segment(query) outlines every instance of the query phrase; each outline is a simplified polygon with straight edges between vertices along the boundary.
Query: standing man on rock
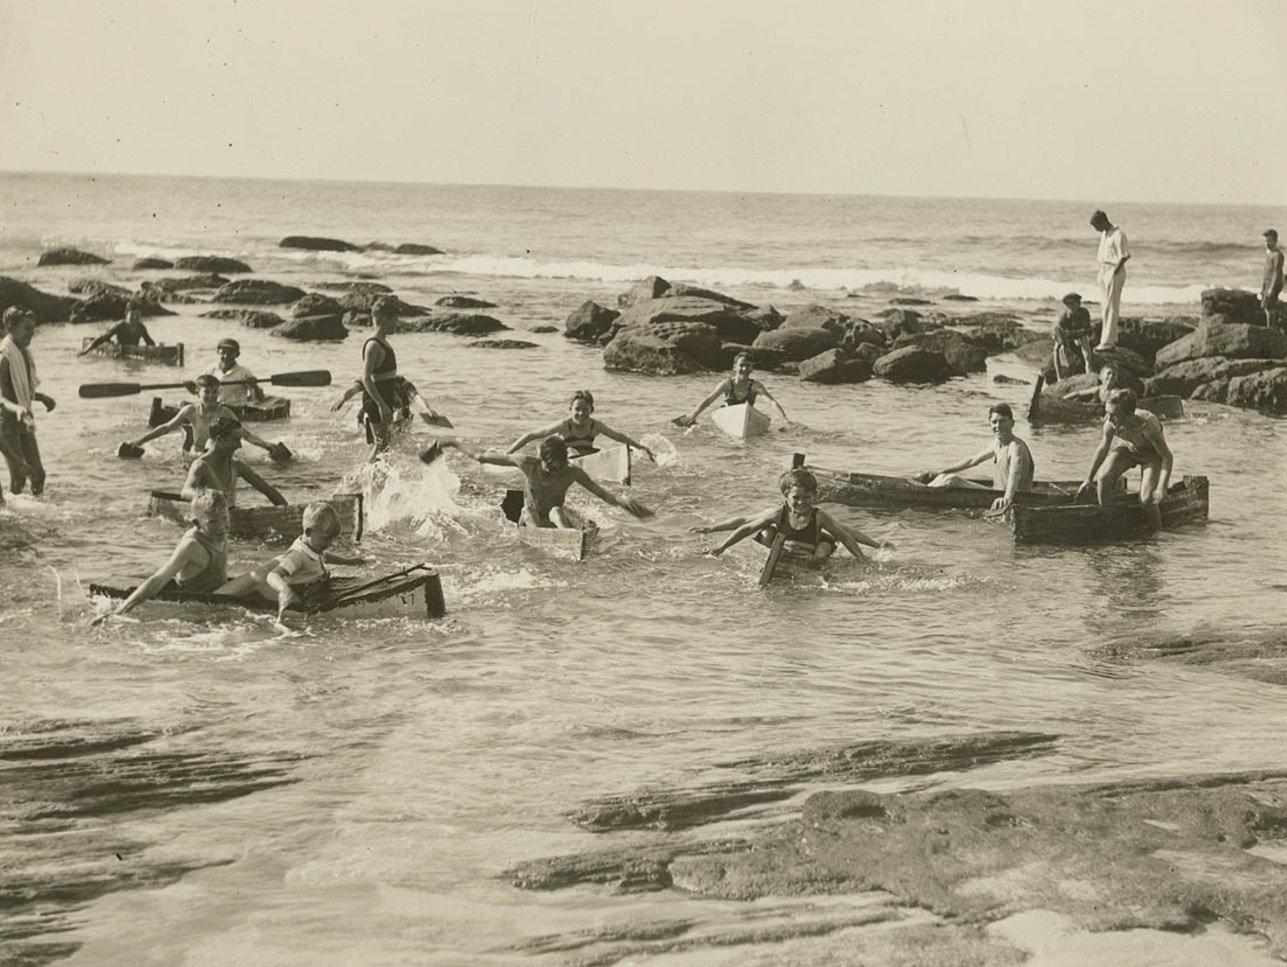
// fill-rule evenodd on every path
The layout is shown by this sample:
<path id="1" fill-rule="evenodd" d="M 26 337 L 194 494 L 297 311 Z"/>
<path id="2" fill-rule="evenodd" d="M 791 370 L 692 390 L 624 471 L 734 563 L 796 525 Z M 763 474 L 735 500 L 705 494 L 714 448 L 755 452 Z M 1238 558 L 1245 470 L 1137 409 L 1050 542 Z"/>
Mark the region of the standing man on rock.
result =
<path id="1" fill-rule="evenodd" d="M 1097 256 L 1099 264 L 1098 281 L 1103 295 L 1102 310 L 1102 327 L 1098 350 L 1116 348 L 1121 295 L 1126 278 L 1125 263 L 1130 257 L 1126 236 L 1120 228 L 1112 224 L 1104 210 L 1097 210 L 1091 215 L 1090 225 L 1101 233 Z"/>
<path id="2" fill-rule="evenodd" d="M 1284 253 L 1278 246 L 1278 236 L 1276 230 L 1271 228 L 1263 233 L 1266 246 L 1266 253 L 1260 303 L 1266 318 L 1266 326 L 1273 326 L 1279 294 L 1283 286 L 1284 264 Z"/>

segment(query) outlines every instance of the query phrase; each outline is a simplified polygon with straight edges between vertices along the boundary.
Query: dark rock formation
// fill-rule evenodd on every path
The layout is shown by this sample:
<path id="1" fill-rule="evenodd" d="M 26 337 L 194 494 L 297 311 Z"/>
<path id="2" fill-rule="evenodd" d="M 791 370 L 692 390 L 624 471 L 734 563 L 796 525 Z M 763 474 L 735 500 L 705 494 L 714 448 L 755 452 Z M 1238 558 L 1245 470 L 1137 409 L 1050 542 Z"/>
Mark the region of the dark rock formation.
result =
<path id="1" fill-rule="evenodd" d="M 237 259 L 219 256 L 191 256 L 177 259 L 174 264 L 174 268 L 181 270 L 212 274 L 233 273 L 249 273 L 253 271 L 249 265 Z"/>
<path id="2" fill-rule="evenodd" d="M 291 308 L 291 315 L 296 318 L 327 314 L 342 314 L 344 308 L 339 300 L 333 297 L 318 293 L 309 293 L 298 300 Z"/>
<path id="3" fill-rule="evenodd" d="M 111 260 L 70 247 L 59 247 L 43 252 L 38 260 L 38 266 L 83 265 L 90 264 L 108 264 Z"/>
<path id="4" fill-rule="evenodd" d="M 1187 360 L 1217 356 L 1236 358 L 1262 358 L 1281 359 L 1287 356 L 1287 334 L 1258 325 L 1236 324 L 1215 324 L 1205 318 L 1194 332 L 1158 350 L 1155 357 L 1157 368 L 1162 369 Z"/>
<path id="5" fill-rule="evenodd" d="M 483 299 L 460 295 L 449 295 L 442 297 L 435 301 L 434 306 L 462 309 L 476 309 L 497 308 L 496 304 Z"/>
<path id="6" fill-rule="evenodd" d="M 211 300 L 217 303 L 229 303 L 249 305 L 282 305 L 296 302 L 306 294 L 302 289 L 267 280 L 244 280 L 231 282 L 220 287 Z"/>
<path id="7" fill-rule="evenodd" d="M 1259 305 L 1259 300 L 1256 294 L 1239 289 L 1213 288 L 1204 291 L 1200 298 L 1203 316 L 1210 317 L 1220 316 L 1228 323 L 1248 325 L 1264 325 L 1264 314 Z"/>
<path id="8" fill-rule="evenodd" d="M 421 315 L 429 312 L 427 308 L 406 303 L 397 296 L 377 290 L 354 289 L 350 291 L 338 301 L 342 310 L 350 310 L 369 315 L 371 307 L 376 300 L 382 297 L 393 304 L 395 313 L 399 318 L 410 315 Z"/>
<path id="9" fill-rule="evenodd" d="M 804 360 L 799 367 L 799 378 L 805 381 L 827 384 L 837 384 L 861 382 L 871 378 L 873 371 L 872 360 L 858 355 L 851 354 L 839 349 L 830 349 Z"/>
<path id="10" fill-rule="evenodd" d="M 538 334 L 549 333 L 555 333 L 559 331 L 558 327 L 553 325 L 544 324 L 531 327 L 527 331 Z"/>
<path id="11" fill-rule="evenodd" d="M 205 312 L 201 314 L 203 318 L 208 318 L 224 320 L 234 320 L 249 328 L 270 328 L 280 324 L 284 321 L 278 314 L 264 310 L 242 309 L 220 309 Z"/>
<path id="12" fill-rule="evenodd" d="M 843 333 L 847 330 L 850 317 L 846 314 L 830 307 L 815 304 L 794 310 L 787 315 L 781 324 L 781 328 L 826 329 L 838 333 Z"/>
<path id="13" fill-rule="evenodd" d="M 1198 325 L 1198 319 L 1190 317 L 1173 317 L 1166 320 L 1149 320 L 1133 317 L 1123 317 L 1119 322 L 1119 336 L 1118 345 L 1132 349 L 1149 358 L 1154 357 L 1158 350 L 1194 332 Z"/>
<path id="14" fill-rule="evenodd" d="M 922 315 L 911 309 L 891 308 L 880 312 L 881 321 L 876 325 L 885 332 L 889 340 L 895 340 L 904 335 L 913 335 L 926 331 L 929 327 L 923 321 Z"/>
<path id="15" fill-rule="evenodd" d="M 519 349 L 538 348 L 538 344 L 516 339 L 483 339 L 481 340 L 474 340 L 466 344 L 469 348 L 512 349 Z"/>
<path id="16" fill-rule="evenodd" d="M 604 364 L 607 369 L 663 375 L 687 374 L 725 367 L 725 357 L 719 335 L 715 327 L 700 321 L 671 320 L 640 323 L 622 328 L 604 350 Z"/>
<path id="17" fill-rule="evenodd" d="M 407 331 L 434 332 L 445 332 L 460 335 L 485 335 L 495 332 L 508 330 L 509 327 L 490 316 L 473 313 L 441 313 L 435 315 L 402 321 L 402 330 Z"/>
<path id="18" fill-rule="evenodd" d="M 315 251 L 358 252 L 362 251 L 363 247 L 344 241 L 322 237 L 300 236 L 289 236 L 282 239 L 279 243 L 279 247 Z"/>
<path id="19" fill-rule="evenodd" d="M 840 341 L 839 333 L 830 329 L 792 327 L 785 324 L 776 330 L 760 332 L 752 345 L 756 350 L 765 350 L 781 354 L 784 358 L 795 361 L 804 360 L 830 349 L 836 348 Z"/>
<path id="20" fill-rule="evenodd" d="M 295 340 L 336 340 L 346 338 L 349 332 L 342 323 L 340 315 L 336 313 L 330 313 L 291 319 L 272 328 L 271 335 Z"/>
<path id="21" fill-rule="evenodd" d="M 323 282 L 317 283 L 317 287 L 322 289 L 369 294 L 391 294 L 394 290 L 387 285 L 381 283 L 369 281 L 340 281 L 338 282 Z"/>
<path id="22" fill-rule="evenodd" d="M 912 297 L 897 297 L 890 300 L 891 305 L 900 306 L 920 306 L 933 305 L 932 300 Z"/>
<path id="23" fill-rule="evenodd" d="M 1222 356 L 1187 360 L 1168 367 L 1146 381 L 1145 388 L 1147 395 L 1175 395 L 1188 398 L 1203 384 L 1222 381 L 1276 367 L 1276 361 L 1265 359 L 1232 359 Z"/>
<path id="24" fill-rule="evenodd" d="M 681 283 L 670 284 L 669 290 L 663 295 L 670 298 L 685 297 L 704 299 L 709 301 L 718 302 L 736 309 L 745 310 L 753 310 L 754 306 L 741 300 L 716 291 Z"/>
<path id="25" fill-rule="evenodd" d="M 740 310 L 723 302 L 687 296 L 665 297 L 654 299 L 636 299 L 614 323 L 619 329 L 665 322 L 701 322 L 714 327 L 721 341 L 738 343 L 749 346 L 763 330 Z"/>
<path id="26" fill-rule="evenodd" d="M 179 277 L 169 277 L 160 279 L 151 284 L 167 293 L 173 293 L 190 290 L 217 289 L 229 283 L 229 280 L 216 274 L 204 274 L 195 276 Z"/>
<path id="27" fill-rule="evenodd" d="M 618 306 L 623 309 L 628 308 L 641 301 L 659 299 L 672 287 L 668 281 L 658 276 L 649 276 L 634 285 L 630 290 L 618 296 Z"/>
<path id="28" fill-rule="evenodd" d="M 971 302 L 975 302 L 979 301 L 977 297 L 956 293 L 950 293 L 952 294 L 947 294 L 942 297 L 945 301 Z"/>
<path id="29" fill-rule="evenodd" d="M 934 331 L 901 336 L 894 342 L 894 348 L 899 349 L 908 346 L 915 346 L 942 354 L 958 375 L 986 371 L 986 350 L 968 340 L 960 333 L 946 328 Z"/>
<path id="30" fill-rule="evenodd" d="M 1230 378 L 1224 402 L 1236 406 L 1252 408 L 1277 415 L 1287 414 L 1287 366 L 1280 366 L 1276 368 Z"/>
<path id="31" fill-rule="evenodd" d="M 394 253 L 399 255 L 420 256 L 428 256 L 444 254 L 442 250 L 432 246 L 418 243 L 404 243 L 397 245 L 394 249 Z"/>
<path id="32" fill-rule="evenodd" d="M 134 294 L 128 288 L 91 277 L 79 277 L 69 281 L 68 290 L 83 297 L 107 293 L 112 293 L 124 298 L 129 298 Z"/>
<path id="33" fill-rule="evenodd" d="M 936 383 L 945 381 L 959 374 L 941 352 L 914 346 L 908 346 L 883 355 L 873 365 L 874 375 L 894 383 Z"/>
<path id="34" fill-rule="evenodd" d="M 110 291 L 100 291 L 82 300 L 73 307 L 70 313 L 69 322 L 76 324 L 122 319 L 129 304 L 129 298 Z"/>
<path id="35" fill-rule="evenodd" d="M 774 330 L 783 324 L 784 318 L 773 306 L 771 305 L 751 309 L 743 313 L 744 317 L 753 323 L 762 330 L 767 331 Z"/>
<path id="36" fill-rule="evenodd" d="M 566 319 L 564 331 L 566 338 L 581 342 L 603 344 L 613 337 L 618 327 L 615 323 L 622 313 L 614 309 L 603 307 L 592 301 L 586 301 Z"/>
<path id="37" fill-rule="evenodd" d="M 132 266 L 132 270 L 150 270 L 154 269 L 165 270 L 172 269 L 175 267 L 173 262 L 163 259 L 155 257 L 144 257 L 135 260 Z"/>

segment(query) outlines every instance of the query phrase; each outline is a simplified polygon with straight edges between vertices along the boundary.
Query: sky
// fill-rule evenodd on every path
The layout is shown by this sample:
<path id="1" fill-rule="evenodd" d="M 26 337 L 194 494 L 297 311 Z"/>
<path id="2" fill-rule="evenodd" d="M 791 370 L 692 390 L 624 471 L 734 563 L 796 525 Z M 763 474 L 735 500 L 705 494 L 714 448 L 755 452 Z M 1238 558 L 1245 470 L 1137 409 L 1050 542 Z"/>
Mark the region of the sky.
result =
<path id="1" fill-rule="evenodd" d="M 1287 205 L 1287 5 L 1279 0 L 802 0 L 634 0 L 457 0 L 331 0 L 58 0 L 0 0 L 0 170 L 170 174 L 635 188 Z"/>

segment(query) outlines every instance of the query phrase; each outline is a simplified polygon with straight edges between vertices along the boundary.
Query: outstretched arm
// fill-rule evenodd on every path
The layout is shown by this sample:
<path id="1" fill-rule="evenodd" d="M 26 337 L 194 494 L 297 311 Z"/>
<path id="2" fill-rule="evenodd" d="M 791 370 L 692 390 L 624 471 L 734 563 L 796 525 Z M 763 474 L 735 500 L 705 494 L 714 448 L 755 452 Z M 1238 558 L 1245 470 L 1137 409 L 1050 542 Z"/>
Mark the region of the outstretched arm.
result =
<path id="1" fill-rule="evenodd" d="M 288 502 L 276 488 L 264 480 L 254 471 L 242 462 L 234 459 L 233 464 L 234 472 L 254 488 L 263 494 L 276 506 L 285 506 Z"/>
<path id="2" fill-rule="evenodd" d="M 837 538 L 850 553 L 860 560 L 863 556 L 858 545 L 865 545 L 876 549 L 894 546 L 888 542 L 875 540 L 856 528 L 835 520 L 831 515 L 819 508 L 817 512 L 817 519 L 820 526 Z"/>
<path id="3" fill-rule="evenodd" d="M 508 448 L 507 453 L 515 453 L 531 442 L 554 435 L 561 427 L 564 421 L 560 420 L 546 427 L 523 434 Z"/>
<path id="4" fill-rule="evenodd" d="M 1111 423 L 1105 421 L 1103 435 L 1100 443 L 1093 455 L 1090 468 L 1084 481 L 1080 486 L 1077 492 L 1079 495 L 1093 486 L 1096 473 L 1109 451 L 1115 431 Z"/>
<path id="5" fill-rule="evenodd" d="M 711 394 L 706 397 L 692 413 L 693 414 L 680 418 L 675 422 L 682 422 L 681 425 L 688 426 L 695 424 L 701 413 L 717 399 L 726 392 L 729 380 L 724 379 Z"/>
<path id="6" fill-rule="evenodd" d="M 112 611 L 97 617 L 90 624 L 97 625 L 113 616 L 124 614 L 156 595 L 193 559 L 199 545 L 185 539 L 175 548 L 167 562 L 142 583 L 135 588 L 133 592 Z"/>
<path id="7" fill-rule="evenodd" d="M 191 423 L 195 408 L 195 404 L 188 403 L 181 406 L 176 414 L 172 419 L 149 430 L 135 440 L 131 441 L 131 446 L 140 447 L 145 443 L 179 429 L 185 424 Z"/>
<path id="8" fill-rule="evenodd" d="M 602 423 L 597 423 L 599 433 L 615 441 L 644 452 L 652 462 L 656 462 L 655 456 L 651 449 L 628 436 L 613 429 Z"/>
<path id="9" fill-rule="evenodd" d="M 80 351 L 77 355 L 82 356 L 87 354 L 112 339 L 118 329 L 115 325 L 113 327 L 96 337 L 90 344 Z"/>
<path id="10" fill-rule="evenodd" d="M 711 549 L 708 553 L 718 556 L 730 547 L 755 534 L 777 519 L 781 512 L 781 506 L 775 506 L 748 519 L 720 544 Z"/>
<path id="11" fill-rule="evenodd" d="M 963 461 L 938 471 L 925 471 L 917 475 L 916 479 L 923 483 L 927 483 L 939 476 L 956 473 L 982 463 L 994 456 L 991 447 Z"/>
<path id="12" fill-rule="evenodd" d="M 617 495 L 608 491 L 592 479 L 581 468 L 574 468 L 573 480 L 604 502 L 618 507 L 637 517 L 647 517 L 652 516 L 652 511 L 631 497 L 623 495 Z"/>
<path id="13" fill-rule="evenodd" d="M 700 525 L 689 528 L 689 532 L 703 534 L 723 531 L 734 530 L 747 522 L 749 518 L 743 515 L 739 515 L 725 519 L 709 525 Z"/>
<path id="14" fill-rule="evenodd" d="M 437 441 L 441 446 L 455 449 L 467 457 L 481 464 L 519 467 L 523 458 L 500 453 L 493 451 L 476 451 L 469 448 L 454 438 L 442 437 Z"/>
<path id="15" fill-rule="evenodd" d="M 784 409 L 781 405 L 766 388 L 763 383 L 758 380 L 752 380 L 752 384 L 756 392 L 764 396 L 771 401 L 779 413 L 785 424 L 791 422 Z"/>

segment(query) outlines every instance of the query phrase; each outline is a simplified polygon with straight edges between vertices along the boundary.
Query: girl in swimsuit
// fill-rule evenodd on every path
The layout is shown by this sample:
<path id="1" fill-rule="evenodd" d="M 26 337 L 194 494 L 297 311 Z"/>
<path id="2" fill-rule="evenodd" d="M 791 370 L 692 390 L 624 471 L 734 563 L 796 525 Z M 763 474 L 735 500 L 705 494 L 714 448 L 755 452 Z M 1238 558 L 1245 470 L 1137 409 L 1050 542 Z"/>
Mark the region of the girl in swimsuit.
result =
<path id="1" fill-rule="evenodd" d="M 785 425 L 790 425 L 790 421 L 782 406 L 769 392 L 761 381 L 751 378 L 752 366 L 751 354 L 743 351 L 734 358 L 731 376 L 721 381 L 715 389 L 691 414 L 676 418 L 674 422 L 679 426 L 693 426 L 702 412 L 719 398 L 724 396 L 724 405 L 754 404 L 757 397 L 761 395 L 772 402 L 778 411 Z"/>
<path id="2" fill-rule="evenodd" d="M 573 458 L 597 452 L 594 441 L 598 434 L 641 451 L 655 464 L 655 456 L 651 449 L 622 433 L 616 431 L 591 416 L 594 410 L 594 397 L 590 390 L 576 390 L 569 403 L 569 417 L 543 428 L 526 433 L 516 440 L 506 452 L 513 454 L 531 442 L 553 436 L 559 436 L 565 442 Z"/>
<path id="3" fill-rule="evenodd" d="M 362 402 L 361 417 L 367 429 L 367 438 L 372 447 L 369 457 L 371 462 L 390 445 L 396 409 L 399 404 L 397 389 L 397 356 L 387 339 L 397 325 L 397 306 L 392 300 L 382 297 L 372 303 L 371 314 L 374 333 L 365 343 L 363 349 L 363 374 L 361 378 L 364 394 Z"/>

